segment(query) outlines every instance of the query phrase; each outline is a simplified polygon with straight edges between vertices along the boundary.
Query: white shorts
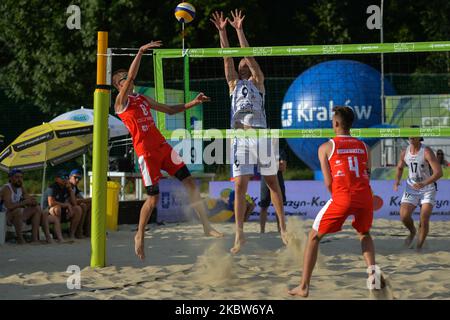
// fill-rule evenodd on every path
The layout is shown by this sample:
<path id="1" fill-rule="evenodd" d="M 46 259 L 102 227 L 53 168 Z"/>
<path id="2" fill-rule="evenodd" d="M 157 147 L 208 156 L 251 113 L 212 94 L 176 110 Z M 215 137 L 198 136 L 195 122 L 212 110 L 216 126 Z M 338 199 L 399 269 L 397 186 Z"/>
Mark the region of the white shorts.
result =
<path id="1" fill-rule="evenodd" d="M 436 189 L 434 188 L 426 191 L 416 190 L 411 187 L 407 184 L 401 200 L 401 203 L 407 203 L 416 206 L 427 203 L 432 205 L 433 207 L 435 203 Z"/>
<path id="2" fill-rule="evenodd" d="M 232 139 L 232 145 L 231 160 L 233 168 L 233 177 L 245 175 L 254 175 L 256 165 L 262 176 L 266 176 L 277 175 L 278 169 L 278 139 L 264 138 L 246 137 L 244 138 L 236 138 Z"/>

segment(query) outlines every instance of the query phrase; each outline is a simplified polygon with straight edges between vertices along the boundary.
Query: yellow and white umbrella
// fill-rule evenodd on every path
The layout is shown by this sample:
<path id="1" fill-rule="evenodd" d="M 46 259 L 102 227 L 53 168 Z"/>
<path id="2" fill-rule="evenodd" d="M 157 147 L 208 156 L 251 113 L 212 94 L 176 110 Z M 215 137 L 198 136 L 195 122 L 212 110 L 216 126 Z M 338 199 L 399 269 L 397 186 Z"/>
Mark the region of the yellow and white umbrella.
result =
<path id="1" fill-rule="evenodd" d="M 52 123 L 45 123 L 39 126 L 34 127 L 25 131 L 0 153 L 0 169 L 8 171 L 14 168 L 25 170 L 30 170 L 44 167 L 48 163 L 55 165 L 73 158 L 84 153 L 92 141 L 93 125 L 74 121 L 60 121 Z"/>
<path id="2" fill-rule="evenodd" d="M 42 185 L 45 189 L 45 176 L 47 164 L 55 165 L 66 161 L 81 155 L 87 151 L 88 146 L 92 143 L 93 129 L 93 125 L 79 122 L 66 120 L 50 123 L 45 123 L 39 126 L 34 127 L 25 131 L 0 153 L 0 169 L 7 172 L 15 168 L 23 171 L 44 168 Z"/>

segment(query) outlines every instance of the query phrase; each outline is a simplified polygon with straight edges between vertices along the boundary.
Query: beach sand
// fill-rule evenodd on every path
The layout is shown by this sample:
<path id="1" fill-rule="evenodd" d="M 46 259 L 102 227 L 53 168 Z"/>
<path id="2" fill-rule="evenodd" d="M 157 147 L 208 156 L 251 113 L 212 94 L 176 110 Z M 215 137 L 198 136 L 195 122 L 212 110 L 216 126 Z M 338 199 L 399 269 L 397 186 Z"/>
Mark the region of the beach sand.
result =
<path id="1" fill-rule="evenodd" d="M 0 299 L 258 299 L 303 299 L 287 295 L 287 290 L 298 284 L 306 236 L 314 221 L 288 217 L 288 229 L 291 240 L 289 247 L 284 247 L 273 223 L 268 224 L 266 234 L 259 234 L 259 223 L 251 222 L 246 224 L 247 244 L 239 254 L 232 256 L 228 251 L 234 240 L 234 223 L 215 224 L 226 235 L 222 240 L 204 237 L 201 226 L 194 223 L 167 224 L 163 226 L 151 226 L 146 235 L 146 261 L 140 261 L 135 257 L 133 238 L 135 225 L 121 225 L 119 231 L 107 233 L 107 267 L 99 269 L 90 269 L 90 239 L 77 240 L 73 243 L 44 245 L 22 245 L 7 244 L 0 247 Z M 366 286 L 366 275 L 359 242 L 348 220 L 342 232 L 328 236 L 322 240 L 317 266 L 313 274 L 309 299 L 450 299 L 450 222 L 432 222 L 430 234 L 422 252 L 402 247 L 407 233 L 399 221 L 375 220 L 372 232 L 375 242 L 378 264 L 387 278 L 389 286 L 382 292 L 370 292 Z M 69 265 L 78 265 L 81 270 L 81 289 L 68 289 L 66 283 L 71 274 L 66 272 Z"/>

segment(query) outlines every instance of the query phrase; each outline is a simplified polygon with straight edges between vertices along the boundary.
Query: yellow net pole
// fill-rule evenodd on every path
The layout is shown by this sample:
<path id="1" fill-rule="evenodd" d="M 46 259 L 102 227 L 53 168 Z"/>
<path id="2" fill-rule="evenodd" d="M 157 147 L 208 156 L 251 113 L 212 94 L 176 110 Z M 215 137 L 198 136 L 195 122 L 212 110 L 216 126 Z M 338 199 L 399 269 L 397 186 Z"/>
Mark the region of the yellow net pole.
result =
<path id="1" fill-rule="evenodd" d="M 110 104 L 110 88 L 106 83 L 106 56 L 108 44 L 108 32 L 99 31 L 98 36 L 97 67 L 97 84 L 94 96 L 94 122 L 93 145 L 93 161 L 92 208 L 91 239 L 91 267 L 105 267 L 106 263 L 106 217 L 107 195 L 107 179 L 108 157 L 107 145 L 108 143 L 108 111 Z"/>

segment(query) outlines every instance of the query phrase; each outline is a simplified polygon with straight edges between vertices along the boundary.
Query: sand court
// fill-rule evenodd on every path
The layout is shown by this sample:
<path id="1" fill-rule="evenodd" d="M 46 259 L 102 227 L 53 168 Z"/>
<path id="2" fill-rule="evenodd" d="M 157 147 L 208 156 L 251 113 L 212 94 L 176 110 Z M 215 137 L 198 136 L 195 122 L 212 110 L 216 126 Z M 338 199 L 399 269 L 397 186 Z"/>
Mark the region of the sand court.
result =
<path id="1" fill-rule="evenodd" d="M 121 225 L 118 232 L 109 232 L 107 242 L 107 267 L 100 269 L 90 269 L 90 239 L 78 240 L 74 243 L 45 245 L 20 245 L 6 244 L 0 248 L 0 299 L 214 299 L 302 299 L 287 295 L 287 289 L 298 284 L 306 236 L 313 221 L 288 218 L 290 245 L 284 247 L 273 223 L 269 223 L 265 234 L 259 234 L 259 223 L 246 223 L 247 243 L 240 253 L 233 256 L 228 251 L 234 240 L 234 223 L 218 224 L 218 229 L 226 233 L 223 239 L 204 238 L 201 226 L 190 223 L 168 224 L 164 226 L 151 226 L 145 237 L 146 260 L 142 262 L 135 257 L 133 238 L 135 226 Z M 431 222 L 431 230 L 424 249 L 420 253 L 402 246 L 406 233 L 399 221 L 375 220 L 372 232 L 375 241 L 377 261 L 388 280 L 388 288 L 381 292 L 370 292 L 366 286 L 365 266 L 361 255 L 359 242 L 348 221 L 341 233 L 328 236 L 321 243 L 317 266 L 312 278 L 311 294 L 308 299 L 450 299 L 450 279 L 448 272 L 450 265 L 450 222 Z M 68 265 L 78 265 L 81 270 L 81 289 L 67 289 L 66 281 L 71 274 L 66 272 Z"/>

